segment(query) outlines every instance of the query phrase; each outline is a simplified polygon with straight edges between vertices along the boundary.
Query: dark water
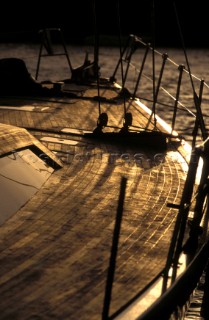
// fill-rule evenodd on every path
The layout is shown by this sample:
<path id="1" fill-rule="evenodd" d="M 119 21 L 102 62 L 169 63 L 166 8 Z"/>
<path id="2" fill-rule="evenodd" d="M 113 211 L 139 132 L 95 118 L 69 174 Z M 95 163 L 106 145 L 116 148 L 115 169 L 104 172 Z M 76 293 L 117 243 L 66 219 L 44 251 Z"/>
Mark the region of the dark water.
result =
<path id="1" fill-rule="evenodd" d="M 190 70 L 194 77 L 190 77 L 187 71 L 183 73 L 182 82 L 179 99 L 182 103 L 178 105 L 177 115 L 174 129 L 175 129 L 188 140 L 192 141 L 192 133 L 194 126 L 196 110 L 194 103 L 194 90 L 199 96 L 200 84 L 200 80 L 204 79 L 205 84 L 204 86 L 202 102 L 202 111 L 206 128 L 209 128 L 209 121 L 208 116 L 209 112 L 209 90 L 207 84 L 209 81 L 209 70 L 208 66 L 209 58 L 209 49 L 188 49 L 185 53 L 182 49 L 160 48 L 156 48 L 156 52 L 167 53 L 168 55 L 158 95 L 160 103 L 155 105 L 156 114 L 158 114 L 171 125 L 177 90 L 177 84 L 179 80 L 179 65 L 184 65 L 186 70 Z M 144 75 L 142 76 L 138 87 L 137 94 L 145 104 L 152 108 L 154 103 L 147 101 L 147 98 L 153 101 L 153 70 L 152 72 L 153 60 L 155 63 L 155 69 L 154 76 L 155 78 L 154 87 L 157 91 L 158 81 L 162 65 L 162 56 L 157 53 L 154 57 L 150 52 L 147 57 L 144 69 Z M 0 44 L 0 58 L 16 57 L 24 59 L 31 75 L 35 77 L 38 59 L 39 49 L 39 45 L 35 44 Z M 70 78 L 71 74 L 67 60 L 65 56 L 58 56 L 54 57 L 42 57 L 39 72 L 38 81 L 47 80 L 60 80 Z M 113 75 L 113 71 L 120 56 L 120 52 L 119 48 L 111 47 L 102 47 L 99 51 L 99 58 L 100 72 L 102 77 L 109 77 Z M 89 60 L 93 61 L 94 51 L 91 46 L 72 46 L 68 45 L 67 48 L 73 69 L 78 67 L 83 64 L 87 51 L 89 55 Z M 133 57 L 132 64 L 131 64 L 125 86 L 132 92 L 134 91 L 137 78 L 144 57 L 145 49 L 140 48 Z M 116 76 L 117 80 L 121 81 L 121 74 L 125 72 L 127 64 L 124 62 L 120 65 Z M 54 49 L 55 53 L 63 53 L 63 48 L 57 45 Z M 186 112 L 187 108 L 190 108 L 190 113 Z"/>
<path id="2" fill-rule="evenodd" d="M 182 49 L 160 48 L 156 48 L 157 51 L 168 54 L 168 58 L 164 70 L 161 84 L 159 88 L 158 98 L 160 103 L 155 105 L 155 112 L 170 124 L 172 123 L 173 111 L 179 78 L 179 65 L 183 64 L 186 70 L 190 70 L 194 77 L 190 77 L 189 72 L 183 72 L 182 83 L 180 90 L 179 101 L 176 120 L 174 129 L 177 130 L 190 141 L 192 140 L 192 133 L 194 126 L 196 110 L 194 102 L 194 91 L 199 97 L 200 82 L 203 78 L 206 85 L 204 85 L 202 103 L 201 107 L 206 128 L 209 128 L 209 121 L 208 116 L 209 112 L 209 90 L 207 83 L 209 84 L 209 49 L 188 49 L 185 53 Z M 144 73 L 139 83 L 137 94 L 145 104 L 152 108 L 154 103 L 146 101 L 147 98 L 153 101 L 153 84 L 155 92 L 157 91 L 159 77 L 162 65 L 162 56 L 158 54 L 152 55 L 151 52 L 147 56 L 144 68 Z M 39 49 L 39 45 L 17 44 L 0 44 L 0 58 L 15 57 L 24 59 L 31 75 L 35 77 L 38 59 Z M 58 56 L 54 57 L 43 57 L 41 61 L 38 80 L 61 80 L 71 77 L 71 73 L 65 56 Z M 101 47 L 99 53 L 99 58 L 100 72 L 102 77 L 111 77 L 120 56 L 120 52 L 119 48 L 111 47 Z M 145 52 L 144 48 L 140 48 L 133 57 L 125 84 L 129 91 L 133 92 Z M 93 56 L 94 52 L 93 47 L 89 46 L 78 47 L 68 45 L 67 48 L 73 69 L 83 64 L 87 51 L 89 54 L 89 60 L 93 61 Z M 54 49 L 55 53 L 63 53 L 63 48 L 57 45 Z M 116 77 L 120 82 L 122 73 L 120 64 Z M 153 58 L 155 63 L 155 82 L 152 81 L 153 75 L 152 68 L 153 62 Z M 123 75 L 125 72 L 126 62 L 123 62 Z M 189 114 L 185 109 L 190 109 Z"/>
<path id="3" fill-rule="evenodd" d="M 194 102 L 194 91 L 199 97 L 200 81 L 204 79 L 204 87 L 201 108 L 206 129 L 209 129 L 209 90 L 207 83 L 209 84 L 209 49 L 187 49 L 186 54 L 180 49 L 163 48 L 157 50 L 163 53 L 167 53 L 169 57 L 166 63 L 166 67 L 163 74 L 163 79 L 159 88 L 159 92 L 158 96 L 160 103 L 155 105 L 156 111 L 163 119 L 171 124 L 173 117 L 173 110 L 175 103 L 175 99 L 177 92 L 177 84 L 179 80 L 179 65 L 183 64 L 187 70 L 190 68 L 191 73 L 196 76 L 192 77 L 186 72 L 183 73 L 182 82 L 180 89 L 179 101 L 176 120 L 174 128 L 188 140 L 192 143 L 192 136 L 195 120 L 196 108 Z M 152 108 L 154 104 L 145 99 L 153 100 L 153 85 L 156 93 L 158 85 L 158 80 L 162 64 L 162 57 L 157 54 L 153 57 L 151 53 L 147 59 L 144 69 L 145 73 L 140 82 L 138 87 L 137 94 L 143 102 Z M 39 45 L 17 44 L 0 44 L 0 58 L 5 58 L 14 57 L 23 59 L 26 63 L 28 69 L 32 76 L 35 78 L 38 59 L 39 49 Z M 41 61 L 38 81 L 49 80 L 60 80 L 72 77 L 71 73 L 65 56 L 57 56 L 55 57 L 43 57 Z M 102 77 L 109 77 L 113 75 L 113 72 L 120 55 L 120 49 L 112 47 L 101 47 L 99 58 L 100 72 Z M 136 82 L 144 55 L 144 49 L 140 49 L 133 59 L 132 64 L 129 68 L 129 74 L 125 86 L 132 92 L 134 91 Z M 73 68 L 80 66 L 84 61 L 86 52 L 89 52 L 89 59 L 93 62 L 93 47 L 87 47 L 67 46 L 68 51 Z M 203 292 L 197 290 L 193 300 L 194 309 L 191 308 L 189 313 L 186 319 L 194 319 L 198 320 L 202 319 L 199 314 Z M 152 68 L 153 58 L 157 64 L 155 68 L 155 82 L 152 81 L 153 75 Z M 121 67 L 116 76 L 119 81 L 121 78 Z M 56 46 L 55 52 L 62 53 L 62 48 Z M 127 63 L 123 62 L 124 71 Z M 188 113 L 187 108 L 190 110 Z"/>
<path id="4" fill-rule="evenodd" d="M 156 48 L 156 50 L 162 53 L 167 53 L 168 57 L 164 71 L 158 97 L 161 104 L 157 104 L 155 108 L 156 113 L 171 124 L 177 91 L 177 84 L 179 80 L 179 65 L 183 64 L 188 71 L 189 69 L 194 76 L 191 81 L 190 75 L 186 72 L 183 73 L 182 82 L 179 99 L 182 102 L 178 106 L 175 128 L 188 139 L 191 140 L 191 136 L 194 125 L 194 117 L 192 113 L 196 113 L 193 97 L 195 92 L 199 96 L 200 80 L 202 79 L 209 84 L 209 70 L 208 66 L 209 58 L 209 49 L 189 49 L 185 52 L 180 49 Z M 16 57 L 24 59 L 31 75 L 35 77 L 38 59 L 39 49 L 39 45 L 27 44 L 0 44 L 0 58 Z M 58 56 L 54 57 L 43 57 L 41 61 L 38 80 L 61 80 L 71 77 L 71 73 L 65 56 Z M 144 99 L 153 100 L 153 83 L 152 79 L 153 75 L 152 69 L 153 61 L 153 55 L 149 52 L 144 68 L 144 75 L 141 79 L 138 87 L 137 94 L 151 109 L 153 104 Z M 111 77 L 120 55 L 120 48 L 110 47 L 101 47 L 99 53 L 99 58 L 100 72 L 102 77 Z M 94 52 L 92 47 L 88 46 L 81 47 L 68 45 L 67 48 L 73 69 L 83 64 L 87 51 L 89 54 L 89 60 L 93 61 L 93 56 Z M 129 68 L 129 75 L 125 84 L 131 92 L 133 92 L 138 74 L 141 67 L 145 49 L 140 48 L 133 57 L 132 64 Z M 202 110 L 206 127 L 208 126 L 209 102 L 209 90 L 206 84 L 203 91 Z M 155 90 L 157 90 L 159 76 L 162 64 L 162 57 L 155 53 L 154 60 L 156 65 L 154 74 L 155 78 Z M 125 74 L 127 63 L 123 62 L 122 68 L 120 64 L 116 77 L 120 82 L 122 70 Z M 57 45 L 54 49 L 56 53 L 60 53 L 64 50 Z M 192 112 L 185 112 L 188 107 Z M 169 91 L 169 96 L 166 92 Z"/>

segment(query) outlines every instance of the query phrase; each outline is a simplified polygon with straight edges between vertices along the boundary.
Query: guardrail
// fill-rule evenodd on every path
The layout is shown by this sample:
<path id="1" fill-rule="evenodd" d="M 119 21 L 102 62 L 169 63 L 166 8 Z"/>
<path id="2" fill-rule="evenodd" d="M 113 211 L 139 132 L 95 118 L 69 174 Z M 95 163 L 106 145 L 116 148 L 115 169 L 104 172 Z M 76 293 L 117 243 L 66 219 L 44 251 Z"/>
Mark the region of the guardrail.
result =
<path id="1" fill-rule="evenodd" d="M 116 77 L 120 77 L 122 84 L 122 91 L 126 92 L 125 88 L 127 87 L 133 100 L 138 97 L 141 100 L 145 100 L 147 105 L 151 108 L 152 112 L 150 120 L 156 123 L 155 114 L 166 113 L 166 118 L 169 113 L 171 129 L 171 133 L 176 129 L 176 121 L 179 117 L 179 113 L 184 113 L 191 118 L 192 125 L 188 128 L 183 128 L 184 125 L 180 127 L 180 131 L 192 130 L 191 134 L 193 137 L 192 146 L 194 148 L 199 134 L 199 139 L 198 143 L 205 140 L 208 136 L 207 129 L 208 123 L 204 123 L 208 116 L 202 113 L 202 106 L 204 90 L 209 88 L 207 84 L 204 80 L 199 78 L 191 73 L 189 65 L 186 67 L 182 64 L 178 64 L 168 57 L 168 53 L 162 53 L 152 47 L 150 43 L 145 43 L 141 38 L 135 35 L 130 35 L 117 63 L 114 71 L 110 78 L 112 82 L 116 82 Z M 130 91 L 130 86 L 132 79 L 135 79 L 133 84 L 134 88 Z M 171 91 L 170 84 L 175 78 L 176 88 L 172 82 L 173 87 Z M 188 92 L 192 93 L 190 100 L 188 107 Z M 147 92 L 148 84 L 150 87 L 149 98 Z M 172 79 L 168 77 L 168 72 L 171 72 Z M 187 103 L 185 103 L 184 94 L 187 98 Z M 165 109 L 163 111 L 158 108 L 160 107 Z M 184 92 L 184 88 L 187 88 L 187 92 Z M 122 75 L 119 73 L 122 68 Z"/>

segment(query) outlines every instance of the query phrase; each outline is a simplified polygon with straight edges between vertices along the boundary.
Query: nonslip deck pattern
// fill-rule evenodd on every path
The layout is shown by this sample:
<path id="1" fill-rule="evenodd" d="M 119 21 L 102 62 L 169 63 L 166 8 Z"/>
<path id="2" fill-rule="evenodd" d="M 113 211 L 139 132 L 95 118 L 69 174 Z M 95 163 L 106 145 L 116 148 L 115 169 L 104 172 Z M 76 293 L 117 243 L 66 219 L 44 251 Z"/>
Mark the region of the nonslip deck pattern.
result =
<path id="1" fill-rule="evenodd" d="M 0 227 L 0 319 L 44 319 L 97 320 L 101 318 L 108 267 L 119 194 L 121 176 L 127 176 L 127 184 L 124 208 L 110 312 L 114 313 L 137 294 L 143 290 L 164 267 L 177 211 L 167 207 L 167 203 L 179 203 L 186 174 L 182 167 L 183 159 L 171 144 L 166 152 L 125 145 L 116 145 L 92 140 L 78 135 L 62 133 L 62 128 L 69 128 L 91 130 L 95 128 L 98 115 L 98 102 L 78 99 L 56 99 L 45 101 L 22 100 L 17 99 L 6 99 L 7 106 L 34 105 L 40 108 L 29 111 L 0 108 L 0 122 L 25 128 L 53 152 L 62 160 L 62 168 L 56 170 L 45 184 L 26 205 L 17 212 Z M 108 113 L 110 126 L 122 126 L 123 102 L 112 105 L 108 102 L 101 104 L 102 111 Z M 133 113 L 134 124 L 142 127 L 147 123 L 148 115 L 132 101 L 129 106 L 129 111 Z M 101 93 L 109 98 L 115 97 L 116 92 L 105 89 Z M 86 92 L 86 96 L 96 96 L 96 88 Z M 5 106 L 5 98 L 0 103 Z M 58 140 L 51 140 L 52 136 Z"/>

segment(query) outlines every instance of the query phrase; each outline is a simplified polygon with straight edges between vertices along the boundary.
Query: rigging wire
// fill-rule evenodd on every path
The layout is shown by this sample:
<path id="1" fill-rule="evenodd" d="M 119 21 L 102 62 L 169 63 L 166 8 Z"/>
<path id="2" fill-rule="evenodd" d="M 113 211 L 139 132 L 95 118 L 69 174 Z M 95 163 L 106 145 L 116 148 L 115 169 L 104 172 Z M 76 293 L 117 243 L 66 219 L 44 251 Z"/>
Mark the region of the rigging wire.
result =
<path id="1" fill-rule="evenodd" d="M 153 0 L 152 5 L 152 31 L 153 45 L 152 56 L 152 60 L 153 68 L 152 66 L 153 76 L 153 109 L 154 123 L 155 128 L 156 126 L 156 100 L 155 83 L 155 75 L 156 77 L 155 70 L 155 1 Z"/>
<path id="2" fill-rule="evenodd" d="M 198 168 L 198 164 L 200 156 L 199 152 L 196 148 L 195 152 L 191 153 L 191 156 L 184 188 L 178 213 L 173 234 L 168 253 L 165 269 L 162 291 L 162 293 L 166 290 L 167 286 L 168 277 L 168 273 L 171 265 L 173 269 L 171 279 L 171 284 L 175 281 L 177 274 L 177 268 L 179 261 L 179 257 L 183 250 L 183 241 L 186 229 L 186 223 L 188 220 L 188 208 L 190 207 L 193 195 L 194 187 Z M 200 106 L 201 102 L 195 91 L 194 83 L 192 77 L 189 63 L 186 51 L 183 37 L 178 16 L 175 4 L 175 2 L 173 2 L 175 12 L 180 35 L 184 53 L 186 61 L 193 92 L 194 97 L 194 101 L 197 113 L 197 119 L 199 123 L 202 133 L 203 140 L 207 138 L 203 117 Z"/>
<path id="3" fill-rule="evenodd" d="M 192 76 L 189 62 L 185 46 L 184 40 L 180 23 L 175 2 L 173 2 L 174 10 L 176 17 L 178 27 L 180 35 L 182 45 L 184 54 L 186 61 L 187 66 L 189 75 L 194 97 L 193 96 L 195 107 L 197 112 L 197 116 L 201 130 L 203 139 L 204 141 L 208 136 L 208 134 L 207 134 L 202 113 L 200 106 L 200 99 L 197 95 L 196 91 L 195 90 L 194 84 Z"/>
<path id="4" fill-rule="evenodd" d="M 152 75 L 153 93 L 153 100 L 152 111 L 149 119 L 146 126 L 146 130 L 149 127 L 152 117 L 154 117 L 154 128 L 156 128 L 156 121 L 157 123 L 156 116 L 156 98 L 155 79 L 156 75 L 155 68 L 155 4 L 154 0 L 152 2 L 152 11 L 151 9 L 152 15 L 151 23 L 152 25 L 152 41 L 153 45 L 154 46 L 150 47 L 152 51 Z"/>
<path id="5" fill-rule="evenodd" d="M 117 2 L 117 13 L 118 29 L 119 43 L 120 59 L 121 72 L 122 86 L 122 94 L 124 90 L 125 78 L 124 80 L 123 63 L 123 56 L 122 49 L 121 32 L 121 26 L 120 13 L 120 9 L 119 0 Z M 124 111 L 124 117 L 126 113 L 126 101 L 125 94 L 123 94 Z"/>
<path id="6" fill-rule="evenodd" d="M 96 70 L 97 83 L 97 87 L 98 97 L 100 97 L 100 87 L 99 70 L 99 36 L 97 20 L 96 7 L 96 1 L 94 0 L 92 2 L 93 11 L 94 21 L 94 36 L 95 40 L 94 49 L 94 67 Z M 101 114 L 101 106 L 100 99 L 98 99 L 98 103 L 99 115 Z"/>

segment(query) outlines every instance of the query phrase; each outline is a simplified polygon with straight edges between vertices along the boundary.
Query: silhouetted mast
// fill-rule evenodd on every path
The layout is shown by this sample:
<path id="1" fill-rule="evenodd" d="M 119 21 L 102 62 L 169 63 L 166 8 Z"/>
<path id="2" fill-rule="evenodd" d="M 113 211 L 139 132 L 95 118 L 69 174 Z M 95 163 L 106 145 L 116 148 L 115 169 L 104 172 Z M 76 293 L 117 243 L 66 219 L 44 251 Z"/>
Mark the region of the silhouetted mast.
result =
<path id="1" fill-rule="evenodd" d="M 154 127 L 156 127 L 156 100 L 155 83 L 155 1 L 153 0 L 152 5 L 152 44 L 153 42 L 152 48 L 153 46 L 152 53 L 152 60 L 153 82 L 153 107 L 152 111 L 154 118 Z"/>
<path id="2" fill-rule="evenodd" d="M 95 67 L 99 68 L 98 67 L 99 55 L 99 35 L 97 21 L 96 3 L 96 1 L 94 0 L 92 1 L 93 5 L 94 22 L 94 59 Z"/>
<path id="3" fill-rule="evenodd" d="M 93 5 L 94 21 L 94 36 L 95 40 L 94 47 L 94 72 L 96 73 L 97 81 L 97 85 L 98 97 L 100 97 L 99 79 L 99 35 L 97 21 L 96 3 L 96 1 L 94 0 L 92 1 Z M 100 98 L 98 100 L 99 116 L 101 113 L 101 109 Z"/>

